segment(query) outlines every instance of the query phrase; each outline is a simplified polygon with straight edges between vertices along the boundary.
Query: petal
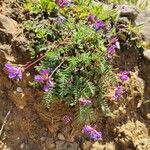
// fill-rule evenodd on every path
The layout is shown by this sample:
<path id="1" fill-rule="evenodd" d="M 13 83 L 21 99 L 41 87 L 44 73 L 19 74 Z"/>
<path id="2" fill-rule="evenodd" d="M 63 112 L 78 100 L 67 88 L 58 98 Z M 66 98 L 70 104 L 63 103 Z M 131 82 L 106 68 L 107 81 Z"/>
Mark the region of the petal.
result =
<path id="1" fill-rule="evenodd" d="M 11 64 L 7 63 L 6 65 L 5 63 L 5 69 L 8 71 L 12 70 L 13 68 Z"/>
<path id="2" fill-rule="evenodd" d="M 47 69 L 43 69 L 39 71 L 40 75 L 44 76 L 48 76 L 49 74 L 49 70 Z"/>
<path id="3" fill-rule="evenodd" d="M 44 85 L 43 90 L 46 92 L 50 91 L 49 90 L 49 86 L 48 85 Z"/>
<path id="4" fill-rule="evenodd" d="M 37 75 L 33 78 L 38 82 L 43 82 L 43 80 L 44 80 L 42 76 L 38 75 Z"/>
<path id="5" fill-rule="evenodd" d="M 94 129 L 88 125 L 86 125 L 83 127 L 83 132 L 86 134 L 88 134 Z"/>
<path id="6" fill-rule="evenodd" d="M 11 79 L 16 78 L 16 74 L 12 73 L 11 74 L 10 72 L 8 77 Z"/>

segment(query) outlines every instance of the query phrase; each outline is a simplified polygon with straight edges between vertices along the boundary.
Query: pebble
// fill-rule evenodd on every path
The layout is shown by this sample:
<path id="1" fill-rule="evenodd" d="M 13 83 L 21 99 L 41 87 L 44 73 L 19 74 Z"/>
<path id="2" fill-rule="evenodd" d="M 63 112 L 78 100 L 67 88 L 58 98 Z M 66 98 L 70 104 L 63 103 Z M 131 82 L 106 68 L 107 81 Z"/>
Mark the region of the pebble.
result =
<path id="1" fill-rule="evenodd" d="M 62 133 L 58 133 L 58 139 L 64 141 L 65 139 L 64 135 Z"/>
<path id="2" fill-rule="evenodd" d="M 41 137 L 40 139 L 41 141 L 45 141 L 46 139 L 46 137 Z"/>
<path id="3" fill-rule="evenodd" d="M 144 57 L 150 61 L 150 49 L 146 49 L 148 50 L 144 50 L 143 53 Z"/>
<path id="4" fill-rule="evenodd" d="M 55 148 L 56 147 L 55 143 L 52 143 L 50 146 L 50 148 Z"/>
<path id="5" fill-rule="evenodd" d="M 25 145 L 25 143 L 23 143 L 20 145 L 20 149 L 24 149 Z"/>
<path id="6" fill-rule="evenodd" d="M 19 93 L 23 93 L 23 91 L 21 87 L 17 87 L 16 91 Z"/>

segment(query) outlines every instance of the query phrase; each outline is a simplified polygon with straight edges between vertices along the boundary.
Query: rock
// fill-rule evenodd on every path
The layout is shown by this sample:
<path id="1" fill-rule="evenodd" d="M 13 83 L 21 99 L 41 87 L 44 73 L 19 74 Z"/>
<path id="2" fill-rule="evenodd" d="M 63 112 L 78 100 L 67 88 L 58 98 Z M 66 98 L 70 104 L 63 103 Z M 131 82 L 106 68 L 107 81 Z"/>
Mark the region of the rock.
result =
<path id="1" fill-rule="evenodd" d="M 24 149 L 25 145 L 25 143 L 23 143 L 20 145 L 20 149 Z"/>
<path id="2" fill-rule="evenodd" d="M 12 34 L 11 34 L 4 30 L 3 29 L 2 31 L 0 27 L 0 43 L 5 44 L 10 44 L 13 37 Z"/>
<path id="3" fill-rule="evenodd" d="M 58 139 L 64 141 L 65 139 L 64 135 L 62 133 L 58 133 Z"/>
<path id="4" fill-rule="evenodd" d="M 1 30 L 5 30 L 10 33 L 15 34 L 17 33 L 19 28 L 18 29 L 18 25 L 16 21 L 3 15 L 0 15 L 0 26 Z"/>
<path id="5" fill-rule="evenodd" d="M 126 17 L 131 20 L 134 21 L 138 15 L 139 13 L 139 12 L 135 6 L 124 5 L 122 6 L 121 7 L 120 17 Z"/>
<path id="6" fill-rule="evenodd" d="M 0 42 L 4 44 L 10 44 L 12 39 L 13 39 L 13 37 L 17 36 L 19 32 L 19 27 L 16 21 L 14 21 L 14 20 L 3 15 L 0 15 Z"/>
<path id="7" fill-rule="evenodd" d="M 120 144 L 119 145 L 125 149 L 129 149 L 128 148 L 132 143 L 137 150 L 137 147 L 139 147 L 138 150 L 142 150 L 141 145 L 144 149 L 143 150 L 149 150 L 145 148 L 149 145 L 148 144 L 149 140 L 147 139 L 150 139 L 148 133 L 148 127 L 143 123 L 137 120 L 135 121 L 129 121 L 125 124 L 124 124 L 118 128 L 117 127 L 115 133 L 116 131 L 117 138 L 115 138 L 116 142 Z M 148 140 L 145 140 L 146 139 Z"/>
<path id="8" fill-rule="evenodd" d="M 11 39 L 13 40 L 12 41 L 11 47 L 13 56 L 15 56 L 17 62 L 24 63 L 28 61 L 30 57 L 30 53 L 27 47 L 27 41 L 25 37 L 21 36 L 20 36 L 16 38 Z"/>
<path id="9" fill-rule="evenodd" d="M 52 149 L 56 147 L 55 143 L 52 143 L 50 146 L 51 150 Z"/>
<path id="10" fill-rule="evenodd" d="M 45 141 L 46 139 L 46 137 L 41 137 L 40 139 L 41 141 Z"/>
<path id="11" fill-rule="evenodd" d="M 143 26 L 140 31 L 140 35 L 142 38 L 147 44 L 148 45 L 150 45 L 150 31 L 149 33 L 150 29 L 150 23 L 145 23 L 147 24 L 143 24 Z"/>
<path id="12" fill-rule="evenodd" d="M 145 50 L 143 51 L 143 55 L 146 59 L 150 61 L 150 49 Z"/>
<path id="13" fill-rule="evenodd" d="M 24 52 L 28 50 L 26 50 L 27 48 L 26 49 L 27 44 L 27 40 L 24 36 L 20 36 L 18 37 L 13 39 L 12 44 L 12 48 L 13 50 L 17 49 L 17 51 L 19 51 Z"/>
<path id="14" fill-rule="evenodd" d="M 23 93 L 23 91 L 21 87 L 17 87 L 16 91 L 19 93 Z"/>
<path id="15" fill-rule="evenodd" d="M 140 37 L 146 42 L 146 45 L 150 45 L 150 31 L 149 33 L 150 29 L 150 11 L 146 12 L 143 12 L 139 13 L 135 21 L 135 25 L 138 26 L 138 25 L 142 25 L 141 28 L 140 32 L 139 33 Z"/>
<path id="16" fill-rule="evenodd" d="M 150 23 L 150 11 L 148 12 L 143 12 L 139 13 L 135 21 L 135 24 L 138 25 L 145 24 L 146 23 Z"/>
<path id="17" fill-rule="evenodd" d="M 0 43 L 0 64 L 3 65 L 8 61 L 13 62 L 15 62 L 15 60 L 14 56 L 10 55 L 12 51 L 11 52 L 11 48 L 10 45 L 3 44 L 2 46 Z"/>
<path id="18" fill-rule="evenodd" d="M 135 146 L 137 150 L 149 150 L 150 148 L 150 137 L 149 139 L 145 138 L 143 139 L 137 140 L 134 145 Z"/>

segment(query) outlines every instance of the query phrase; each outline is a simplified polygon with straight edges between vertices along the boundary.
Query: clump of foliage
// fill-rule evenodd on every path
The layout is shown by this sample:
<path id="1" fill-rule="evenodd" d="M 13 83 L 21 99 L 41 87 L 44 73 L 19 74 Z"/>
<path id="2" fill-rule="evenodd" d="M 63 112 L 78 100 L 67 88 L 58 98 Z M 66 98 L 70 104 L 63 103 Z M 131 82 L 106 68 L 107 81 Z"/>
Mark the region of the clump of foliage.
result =
<path id="1" fill-rule="evenodd" d="M 107 80 L 111 83 L 108 84 L 114 84 L 114 76 L 111 69 L 111 61 L 109 61 L 107 57 L 108 53 L 107 47 L 109 44 L 109 38 L 116 33 L 111 24 L 117 15 L 117 13 L 113 10 L 109 11 L 100 6 L 95 6 L 88 2 L 78 1 L 74 4 L 64 8 L 58 8 L 59 13 L 57 18 L 62 18 L 64 20 L 58 19 L 58 22 L 55 22 L 55 29 L 53 30 L 59 31 L 59 37 L 48 47 L 45 53 L 45 58 L 38 67 L 38 70 L 43 69 L 49 69 L 53 75 L 51 77 L 55 85 L 49 89 L 49 91 L 44 93 L 44 100 L 47 107 L 56 97 L 60 100 L 67 102 L 70 106 L 77 106 L 81 97 L 89 99 L 95 99 L 97 104 L 106 116 L 109 114 L 109 109 L 104 99 L 104 94 L 106 91 L 107 86 L 104 81 Z M 41 29 L 36 23 L 31 23 L 27 22 L 25 27 L 27 30 L 31 30 L 35 32 L 37 37 L 39 38 L 39 31 L 41 34 L 43 39 L 45 39 L 45 35 L 52 31 L 51 27 L 50 27 L 45 30 L 41 25 Z M 100 19 L 102 21 L 103 27 L 97 30 L 95 28 L 94 24 L 96 24 L 94 21 L 92 24 L 88 18 L 91 13 L 96 21 L 96 19 Z M 50 15 L 53 10 L 53 6 L 49 11 Z M 106 28 L 111 25 L 111 30 Z M 50 25 L 54 28 L 54 24 Z M 79 113 L 86 111 L 83 110 Z M 58 7 L 56 4 L 55 8 Z M 56 71 L 53 73 L 54 69 Z M 86 112 L 88 113 L 89 109 Z M 52 16 L 49 17 L 52 18 Z"/>
<path id="2" fill-rule="evenodd" d="M 35 77 L 35 81 L 42 87 L 45 92 L 44 95 L 44 102 L 47 108 L 55 99 L 63 101 L 72 107 L 76 107 L 78 110 L 77 114 L 79 121 L 86 123 L 90 123 L 96 119 L 94 115 L 95 111 L 97 108 L 106 116 L 110 115 L 110 111 L 106 101 L 107 89 L 116 85 L 116 79 L 111 67 L 111 61 L 114 57 L 117 46 L 117 39 L 114 25 L 117 17 L 117 12 L 114 10 L 106 10 L 100 5 L 94 5 L 91 0 L 62 1 L 44 0 L 35 1 L 26 1 L 24 5 L 26 9 L 30 13 L 36 15 L 30 21 L 26 21 L 24 25 L 26 34 L 31 38 L 30 46 L 32 57 L 38 59 L 21 70 L 21 69 L 8 64 L 5 67 L 8 72 L 10 77 L 16 79 L 21 79 L 18 73 L 15 72 L 16 69 L 19 73 L 24 71 L 31 66 L 40 60 L 40 62 L 36 69 L 38 73 Z M 115 92 L 112 97 L 116 100 L 121 99 L 124 90 L 123 86 L 119 85 L 115 88 Z M 95 129 L 87 125 L 86 131 L 90 128 L 90 137 L 95 140 L 101 137 L 101 133 L 96 131 Z M 120 80 L 125 81 L 128 77 L 128 72 L 122 72 L 120 76 Z M 43 12 L 46 13 L 47 18 L 43 17 Z M 34 37 L 29 35 L 34 33 Z"/>

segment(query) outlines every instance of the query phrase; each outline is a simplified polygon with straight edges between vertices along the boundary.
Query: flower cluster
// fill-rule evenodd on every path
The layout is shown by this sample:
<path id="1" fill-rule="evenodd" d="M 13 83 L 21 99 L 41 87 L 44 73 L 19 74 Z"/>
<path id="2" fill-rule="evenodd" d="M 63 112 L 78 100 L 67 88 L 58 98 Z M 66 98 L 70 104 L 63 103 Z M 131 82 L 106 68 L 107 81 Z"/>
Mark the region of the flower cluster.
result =
<path id="1" fill-rule="evenodd" d="M 48 92 L 49 89 L 54 86 L 54 82 L 52 80 L 49 76 L 50 71 L 47 69 L 43 69 L 39 71 L 39 75 L 37 75 L 34 77 L 35 81 L 36 81 L 44 85 L 43 88 L 44 91 L 47 92 Z"/>
<path id="2" fill-rule="evenodd" d="M 91 100 L 86 99 L 84 98 L 80 98 L 79 100 L 79 104 L 82 106 L 91 105 L 92 104 Z"/>
<path id="3" fill-rule="evenodd" d="M 113 97 L 115 100 L 119 100 L 122 96 L 124 89 L 123 85 L 119 85 L 121 86 L 116 86 L 114 92 Z M 122 70 L 119 74 L 119 79 L 123 82 L 127 80 L 128 80 L 129 76 L 129 72 L 125 70 L 123 72 Z"/>
<path id="4" fill-rule="evenodd" d="M 73 2 L 74 4 L 74 0 L 55 0 L 55 2 L 59 7 L 63 8 L 72 4 Z"/>
<path id="5" fill-rule="evenodd" d="M 115 100 L 119 100 L 121 97 L 123 93 L 124 88 L 121 84 L 121 86 L 117 86 L 115 89 L 115 91 L 113 97 Z"/>
<path id="6" fill-rule="evenodd" d="M 34 80 L 40 84 L 45 92 L 49 92 L 50 89 L 54 87 L 54 83 L 51 77 L 53 73 L 50 76 L 50 70 L 46 69 L 41 69 L 38 75 L 35 75 Z M 98 30 L 103 31 L 105 31 L 103 33 L 107 32 L 107 31 L 111 30 L 111 25 L 107 25 L 107 22 L 106 24 L 101 20 L 92 14 L 90 14 L 87 19 L 88 25 L 90 25 L 94 31 L 95 29 L 96 33 Z M 107 43 L 107 51 L 107 55 L 106 53 L 108 59 L 111 60 L 115 53 L 117 48 L 117 41 L 118 41 L 117 37 L 113 35 L 107 39 L 107 42 L 106 41 L 103 43 Z M 98 140 L 102 138 L 102 134 L 101 132 L 96 130 L 95 127 L 93 127 L 89 125 L 84 125 L 83 129 L 83 133 L 87 135 L 90 139 L 94 141 Z M 11 79 L 15 79 L 19 80 L 22 79 L 22 71 L 20 67 L 14 67 L 10 64 L 6 64 L 5 67 L 9 74 L 9 78 Z M 112 97 L 116 100 L 118 100 L 121 98 L 124 91 L 124 86 L 122 86 L 119 82 L 118 86 L 116 86 Z M 85 99 L 87 98 L 80 97 L 78 101 L 79 101 L 79 103 L 80 107 L 84 108 L 88 108 L 89 105 L 89 108 L 92 104 L 92 101 L 89 99 Z M 55 0 L 55 3 L 61 8 L 67 7 L 68 6 L 74 3 L 74 0 Z M 120 72 L 119 77 L 122 82 L 128 80 L 128 78 L 129 72 L 125 71 L 121 71 L 123 72 Z M 63 123 L 66 124 L 70 123 L 73 119 L 74 118 L 70 115 L 64 115 L 62 118 Z M 59 15 L 59 20 L 61 24 L 64 24 L 67 18 L 61 15 Z M 69 83 L 72 83 L 73 85 L 73 80 L 71 77 L 69 80 Z M 64 87 L 64 91 L 66 90 Z M 68 49 L 68 48 L 69 47 L 65 48 Z M 64 67 L 65 66 L 61 67 L 64 68 Z M 99 77 L 98 80 L 99 82 Z M 68 85 L 68 81 L 67 84 Z"/>
<path id="7" fill-rule="evenodd" d="M 88 17 L 87 21 L 91 24 L 93 24 L 93 28 L 97 31 L 105 27 L 105 26 L 102 20 L 98 19 L 95 19 L 97 18 L 93 15 L 91 13 Z"/>
<path id="8" fill-rule="evenodd" d="M 98 140 L 102 138 L 102 133 L 97 131 L 96 129 L 88 125 L 85 125 L 83 128 L 83 133 L 87 135 L 90 139 L 94 141 Z"/>
<path id="9" fill-rule="evenodd" d="M 110 61 L 115 53 L 117 47 L 116 44 L 118 40 L 116 36 L 111 36 L 109 40 L 109 43 L 107 49 L 107 57 Z"/>
<path id="10" fill-rule="evenodd" d="M 126 71 L 121 71 L 119 75 L 119 77 L 121 81 L 125 81 L 128 80 L 129 76 L 129 72 L 125 70 Z"/>
<path id="11" fill-rule="evenodd" d="M 7 76 L 11 79 L 21 80 L 22 78 L 22 71 L 21 67 L 14 67 L 10 64 L 8 63 L 6 64 L 5 65 L 5 69 L 8 73 L 9 75 Z"/>

